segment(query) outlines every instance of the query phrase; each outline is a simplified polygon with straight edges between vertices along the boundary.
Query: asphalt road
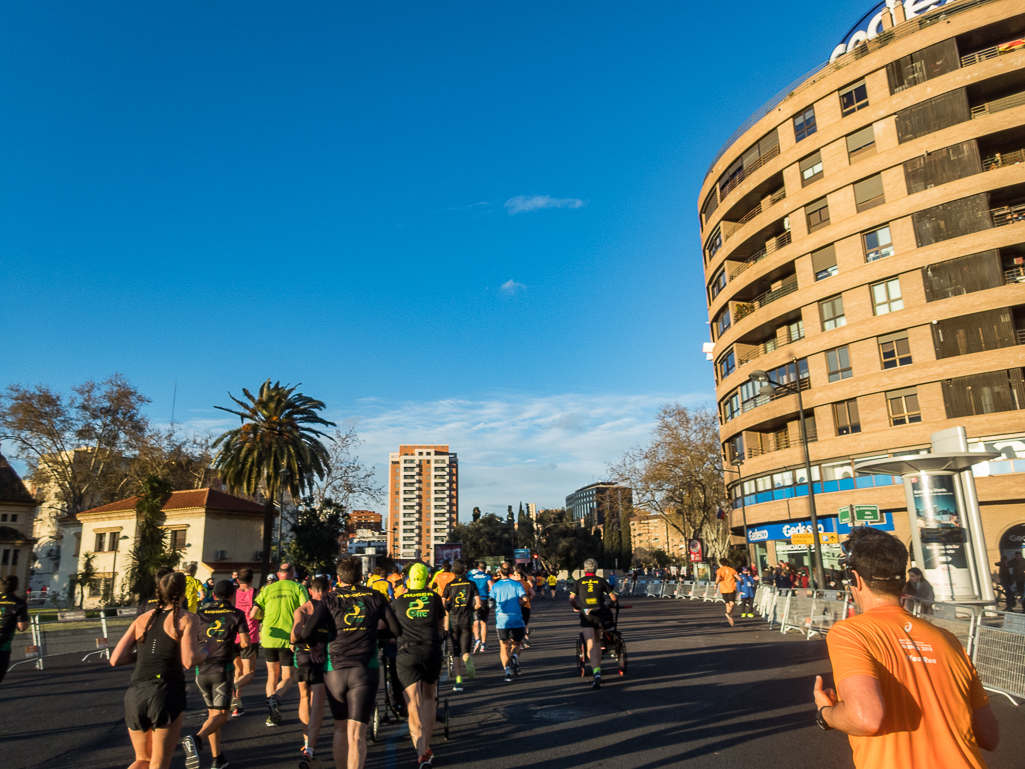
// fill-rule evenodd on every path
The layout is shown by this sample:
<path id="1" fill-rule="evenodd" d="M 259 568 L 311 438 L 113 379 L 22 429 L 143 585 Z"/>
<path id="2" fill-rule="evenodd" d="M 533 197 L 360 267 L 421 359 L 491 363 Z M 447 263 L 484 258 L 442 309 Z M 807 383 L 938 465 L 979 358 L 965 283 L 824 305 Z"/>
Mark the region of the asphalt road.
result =
<path id="1" fill-rule="evenodd" d="M 522 654 L 523 674 L 512 683 L 504 683 L 496 651 L 476 656 L 478 677 L 459 695 L 442 688 L 452 711 L 451 740 L 443 741 L 439 727 L 433 744 L 436 767 L 470 769 L 611 767 L 649 769 L 680 764 L 718 769 L 785 768 L 850 769 L 853 765 L 846 737 L 835 732 L 823 733 L 814 724 L 811 690 L 815 674 L 830 672 L 824 642 L 770 632 L 760 619 L 739 621 L 736 630 L 726 626 L 721 604 L 636 597 L 619 623 L 629 648 L 629 674 L 621 678 L 607 667 L 603 689 L 594 692 L 576 673 L 572 651 L 578 623 L 565 600 L 536 602 L 531 622 L 533 647 Z M 122 699 L 131 671 L 62 656 L 48 661 L 44 672 L 23 665 L 10 672 L 0 690 L 0 740 L 3 769 L 106 769 L 128 766 L 133 756 L 123 718 Z M 263 671 L 247 691 L 247 714 L 226 725 L 224 750 L 235 769 L 294 769 L 302 740 L 293 691 L 285 697 L 283 726 L 264 727 Z M 1025 763 L 1025 714 L 1000 696 L 991 698 L 1001 726 L 1002 746 L 987 758 L 991 769 L 1020 769 Z M 370 769 L 415 768 L 417 759 L 404 724 L 382 725 L 379 742 L 369 747 L 367 765 Z M 185 724 L 195 730 L 204 719 L 205 712 L 193 685 Z M 329 767 L 332 721 L 327 717 L 319 746 L 317 767 Z M 185 766 L 179 750 L 172 767 Z"/>

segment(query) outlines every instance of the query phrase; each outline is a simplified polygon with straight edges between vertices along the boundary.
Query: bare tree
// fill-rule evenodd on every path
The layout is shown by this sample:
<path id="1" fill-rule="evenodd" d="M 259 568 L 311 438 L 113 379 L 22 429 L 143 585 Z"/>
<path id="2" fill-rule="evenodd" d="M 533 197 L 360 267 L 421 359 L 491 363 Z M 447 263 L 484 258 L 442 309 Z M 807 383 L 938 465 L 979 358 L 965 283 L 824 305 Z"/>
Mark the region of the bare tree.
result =
<path id="1" fill-rule="evenodd" d="M 64 512 L 77 513 L 91 506 L 111 501 L 124 476 L 126 457 L 135 452 L 147 433 L 148 424 L 140 409 L 149 401 L 120 374 L 115 374 L 100 384 L 90 381 L 74 386 L 70 398 L 43 385 L 36 385 L 33 389 L 11 384 L 0 397 L 0 439 L 14 444 L 16 456 L 28 465 L 38 486 L 53 487 Z"/>
<path id="2" fill-rule="evenodd" d="M 706 409 L 689 409 L 678 404 L 668 404 L 659 410 L 649 444 L 629 450 L 618 463 L 609 465 L 608 470 L 611 479 L 632 489 L 634 508 L 648 511 L 659 516 L 687 539 L 698 537 L 703 539 L 710 554 L 718 558 L 727 554 L 730 543 L 729 520 L 723 511 L 727 510 L 727 494 L 724 481 L 718 419 L 716 412 Z"/>
<path id="3" fill-rule="evenodd" d="M 345 431 L 338 428 L 331 437 L 331 441 L 328 445 L 328 460 L 325 464 L 325 473 L 322 480 L 312 476 L 310 495 L 317 507 L 322 507 L 327 499 L 348 512 L 361 506 L 380 502 L 386 490 L 377 481 L 374 470 L 363 464 L 354 451 L 363 443 L 353 427 Z"/>

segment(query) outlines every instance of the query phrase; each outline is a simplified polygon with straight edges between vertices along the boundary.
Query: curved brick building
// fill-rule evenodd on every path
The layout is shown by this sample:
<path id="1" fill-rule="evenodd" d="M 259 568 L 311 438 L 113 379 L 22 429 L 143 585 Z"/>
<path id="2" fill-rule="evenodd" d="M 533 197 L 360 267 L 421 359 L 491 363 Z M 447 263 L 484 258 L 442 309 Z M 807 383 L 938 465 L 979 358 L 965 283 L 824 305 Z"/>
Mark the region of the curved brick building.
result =
<path id="1" fill-rule="evenodd" d="M 1025 7 L 1020 0 L 961 0 L 945 3 L 909 0 L 880 10 L 823 68 L 782 92 L 740 128 L 708 170 L 698 202 L 721 434 L 733 504 L 732 528 L 740 535 L 746 517 L 750 541 L 758 558 L 810 564 L 808 547 L 790 542 L 790 535 L 810 517 L 796 394 L 763 395 L 749 377 L 755 369 L 802 390 L 818 514 L 826 530 L 844 533 L 837 511 L 851 504 L 879 507 L 883 526 L 911 540 L 901 479 L 888 476 L 855 477 L 853 462 L 873 457 L 928 451 L 930 433 L 957 425 L 966 428 L 971 450 L 999 451 L 1002 458 L 975 467 L 989 554 L 1021 549 L 1025 535 L 1025 89 Z M 835 564 L 838 547 L 824 547 L 825 567 Z"/>

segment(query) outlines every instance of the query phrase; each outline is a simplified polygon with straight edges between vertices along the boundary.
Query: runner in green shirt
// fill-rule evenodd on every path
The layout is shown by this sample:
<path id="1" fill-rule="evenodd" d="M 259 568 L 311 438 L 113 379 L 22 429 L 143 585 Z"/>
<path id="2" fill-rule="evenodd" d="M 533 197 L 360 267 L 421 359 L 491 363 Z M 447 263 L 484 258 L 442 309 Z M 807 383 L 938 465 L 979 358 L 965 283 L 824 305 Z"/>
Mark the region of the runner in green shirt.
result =
<path id="1" fill-rule="evenodd" d="M 262 620 L 260 637 L 268 672 L 266 687 L 268 711 L 267 727 L 281 724 L 280 699 L 291 687 L 296 680 L 294 656 L 290 640 L 294 611 L 310 600 L 307 590 L 301 585 L 294 581 L 295 572 L 291 564 L 282 563 L 277 572 L 277 580 L 262 589 L 251 612 L 252 619 Z"/>

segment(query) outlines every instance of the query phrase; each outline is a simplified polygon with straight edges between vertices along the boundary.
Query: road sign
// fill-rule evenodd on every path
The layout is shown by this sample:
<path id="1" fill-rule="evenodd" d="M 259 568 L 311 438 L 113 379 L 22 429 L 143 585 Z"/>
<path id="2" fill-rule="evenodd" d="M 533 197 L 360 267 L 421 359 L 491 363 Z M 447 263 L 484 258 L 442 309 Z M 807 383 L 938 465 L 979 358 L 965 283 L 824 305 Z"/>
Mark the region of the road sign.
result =
<path id="1" fill-rule="evenodd" d="M 791 544 L 800 545 L 812 545 L 814 542 L 813 534 L 810 532 L 794 533 L 790 538 Z M 837 534 L 829 532 L 819 532 L 819 538 L 820 544 L 838 544 L 838 539 Z"/>
<path id="2" fill-rule="evenodd" d="M 849 505 L 838 509 L 839 523 L 849 525 L 861 523 L 882 523 L 884 520 L 884 516 L 876 505 Z"/>

